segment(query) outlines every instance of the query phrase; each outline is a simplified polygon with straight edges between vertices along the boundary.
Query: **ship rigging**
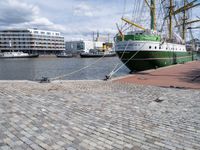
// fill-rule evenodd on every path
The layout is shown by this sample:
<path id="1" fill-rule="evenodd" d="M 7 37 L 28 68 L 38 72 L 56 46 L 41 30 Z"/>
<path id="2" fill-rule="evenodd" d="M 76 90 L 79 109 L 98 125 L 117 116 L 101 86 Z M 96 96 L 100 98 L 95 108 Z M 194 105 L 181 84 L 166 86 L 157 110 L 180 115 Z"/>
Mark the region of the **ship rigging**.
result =
<path id="1" fill-rule="evenodd" d="M 185 42 L 186 40 L 186 33 L 187 29 L 192 25 L 190 24 L 196 23 L 200 21 L 200 19 L 189 20 L 189 10 L 198 6 L 200 6 L 200 3 L 197 3 L 197 0 L 194 0 L 191 2 L 184 0 L 183 6 L 177 8 L 173 0 L 168 1 L 164 0 L 160 0 L 160 11 L 162 8 L 163 15 L 163 19 L 157 18 L 156 13 L 158 8 L 156 4 L 157 0 L 143 0 L 144 4 L 145 4 L 150 15 L 150 28 L 146 27 L 145 24 L 137 23 L 132 20 L 134 19 L 129 19 L 123 16 L 122 19 L 125 23 L 124 28 L 127 24 L 131 27 L 135 29 L 126 33 L 124 32 L 128 29 L 119 28 L 118 26 L 119 33 L 116 38 L 116 51 L 119 57 L 122 61 L 131 71 L 136 70 L 143 70 L 160 67 L 166 66 L 178 63 L 184 63 L 188 61 L 192 61 L 195 57 L 194 58 L 195 53 L 186 50 Z M 173 29 L 178 27 L 179 35 Z M 167 30 L 168 36 L 165 31 L 163 34 L 164 26 Z M 162 22 L 162 25 L 158 25 L 158 22 Z M 141 1 L 136 1 L 137 3 L 141 3 Z M 182 18 L 179 20 L 176 18 Z M 160 27 L 160 30 L 157 29 Z M 142 19 L 140 15 L 141 21 Z"/>

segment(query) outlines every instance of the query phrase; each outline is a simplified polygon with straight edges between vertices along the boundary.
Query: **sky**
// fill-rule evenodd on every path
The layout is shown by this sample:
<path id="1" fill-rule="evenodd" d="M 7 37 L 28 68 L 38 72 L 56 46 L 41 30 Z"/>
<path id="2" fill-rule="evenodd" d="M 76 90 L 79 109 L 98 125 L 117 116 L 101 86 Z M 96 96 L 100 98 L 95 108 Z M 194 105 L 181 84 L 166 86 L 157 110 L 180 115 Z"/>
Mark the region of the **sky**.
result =
<path id="1" fill-rule="evenodd" d="M 96 32 L 99 31 L 100 35 L 105 36 L 110 33 L 111 37 L 117 33 L 116 23 L 121 23 L 121 19 L 122 15 L 130 13 L 130 8 L 135 7 L 136 4 L 133 2 L 137 0 L 0 0 L 0 7 L 1 5 L 0 14 L 0 29 L 15 28 L 34 28 L 43 29 L 47 30 L 60 31 L 65 38 L 65 40 L 76 40 L 83 39 L 88 40 L 92 39 L 92 32 Z M 195 12 L 200 15 L 200 8 Z"/>

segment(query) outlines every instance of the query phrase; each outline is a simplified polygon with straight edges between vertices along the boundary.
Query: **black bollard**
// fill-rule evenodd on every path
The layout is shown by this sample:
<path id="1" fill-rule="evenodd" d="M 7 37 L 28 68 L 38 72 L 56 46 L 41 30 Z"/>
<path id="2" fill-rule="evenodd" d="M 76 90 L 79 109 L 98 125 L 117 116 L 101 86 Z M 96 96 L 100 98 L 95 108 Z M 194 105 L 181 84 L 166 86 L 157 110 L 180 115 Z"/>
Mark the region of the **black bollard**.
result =
<path id="1" fill-rule="evenodd" d="M 110 79 L 112 77 L 109 75 L 105 75 L 105 77 L 104 81 L 106 81 Z"/>
<path id="2" fill-rule="evenodd" d="M 42 77 L 42 80 L 41 78 L 40 83 L 50 83 L 50 79 L 47 77 Z"/>

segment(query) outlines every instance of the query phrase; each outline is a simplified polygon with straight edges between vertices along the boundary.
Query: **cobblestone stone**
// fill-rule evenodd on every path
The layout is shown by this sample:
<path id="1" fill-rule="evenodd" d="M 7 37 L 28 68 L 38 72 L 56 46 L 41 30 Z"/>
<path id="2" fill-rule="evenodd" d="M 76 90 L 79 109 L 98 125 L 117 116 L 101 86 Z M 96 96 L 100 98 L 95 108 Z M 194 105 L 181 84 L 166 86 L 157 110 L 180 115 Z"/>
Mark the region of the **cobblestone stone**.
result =
<path id="1" fill-rule="evenodd" d="M 32 149 L 37 150 L 48 149 L 79 149 L 83 150 L 90 149 L 135 149 L 153 149 L 157 150 L 164 149 L 200 149 L 200 90 L 190 90 L 163 88 L 130 84 L 123 84 L 110 82 L 96 81 L 60 81 L 44 84 L 26 81 L 18 82 L 0 81 L 0 150 L 13 149 Z M 159 98 L 163 98 L 163 102 L 155 102 Z"/>

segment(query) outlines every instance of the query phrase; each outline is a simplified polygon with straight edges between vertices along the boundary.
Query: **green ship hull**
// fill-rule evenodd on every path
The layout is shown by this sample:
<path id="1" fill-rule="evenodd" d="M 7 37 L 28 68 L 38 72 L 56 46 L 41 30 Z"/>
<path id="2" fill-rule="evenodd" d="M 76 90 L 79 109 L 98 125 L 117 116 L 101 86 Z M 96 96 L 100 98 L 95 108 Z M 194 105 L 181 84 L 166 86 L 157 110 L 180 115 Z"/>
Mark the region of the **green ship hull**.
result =
<path id="1" fill-rule="evenodd" d="M 123 55 L 123 51 L 117 51 L 117 54 L 118 56 L 125 65 L 132 71 L 140 71 L 150 69 L 155 69 L 159 67 L 169 66 L 169 65 L 185 63 L 186 62 L 193 61 L 195 58 L 196 60 L 196 53 L 194 52 L 183 52 L 159 51 L 139 51 L 141 52 L 133 51 L 126 51 Z"/>
<path id="2" fill-rule="evenodd" d="M 158 31 L 156 25 L 157 25 L 156 20 L 156 11 L 157 13 L 156 7 L 157 5 L 156 0 L 150 0 L 150 4 L 147 0 L 145 0 L 145 4 L 146 3 L 150 9 L 150 19 L 151 21 L 150 26 L 150 30 L 145 27 L 132 21 L 136 18 L 133 18 L 130 20 L 126 18 L 122 17 L 122 19 L 125 23 L 121 29 L 117 25 L 119 32 L 115 38 L 115 49 L 117 54 L 123 63 L 132 71 L 138 71 L 150 69 L 154 69 L 160 67 L 168 66 L 170 65 L 183 63 L 195 60 L 197 55 L 196 52 L 188 51 L 186 50 L 186 46 L 185 42 L 186 38 L 185 33 L 187 28 L 187 24 L 188 16 L 186 12 L 190 9 L 199 5 L 193 3 L 194 1 L 190 3 L 184 0 L 184 6 L 179 8 L 175 10 L 174 3 L 172 0 L 162 6 L 167 12 L 164 18 L 164 22 L 167 18 L 168 22 L 167 24 L 168 32 L 167 34 L 163 29 L 164 25 L 163 21 L 162 30 Z M 179 23 L 178 27 L 182 25 L 182 31 L 181 36 L 174 32 L 173 33 L 173 28 L 178 26 L 173 25 L 174 16 L 180 13 L 183 13 L 182 19 Z M 199 21 L 194 20 L 189 23 L 191 24 L 197 22 Z M 126 32 L 130 27 L 134 27 L 130 31 Z M 126 24 L 128 24 L 131 26 L 126 28 Z M 190 8 L 184 9 L 189 6 L 191 6 Z M 134 29 L 138 27 L 138 30 Z M 162 34 L 160 31 L 164 31 Z M 136 11 L 139 9 L 135 9 Z"/>

